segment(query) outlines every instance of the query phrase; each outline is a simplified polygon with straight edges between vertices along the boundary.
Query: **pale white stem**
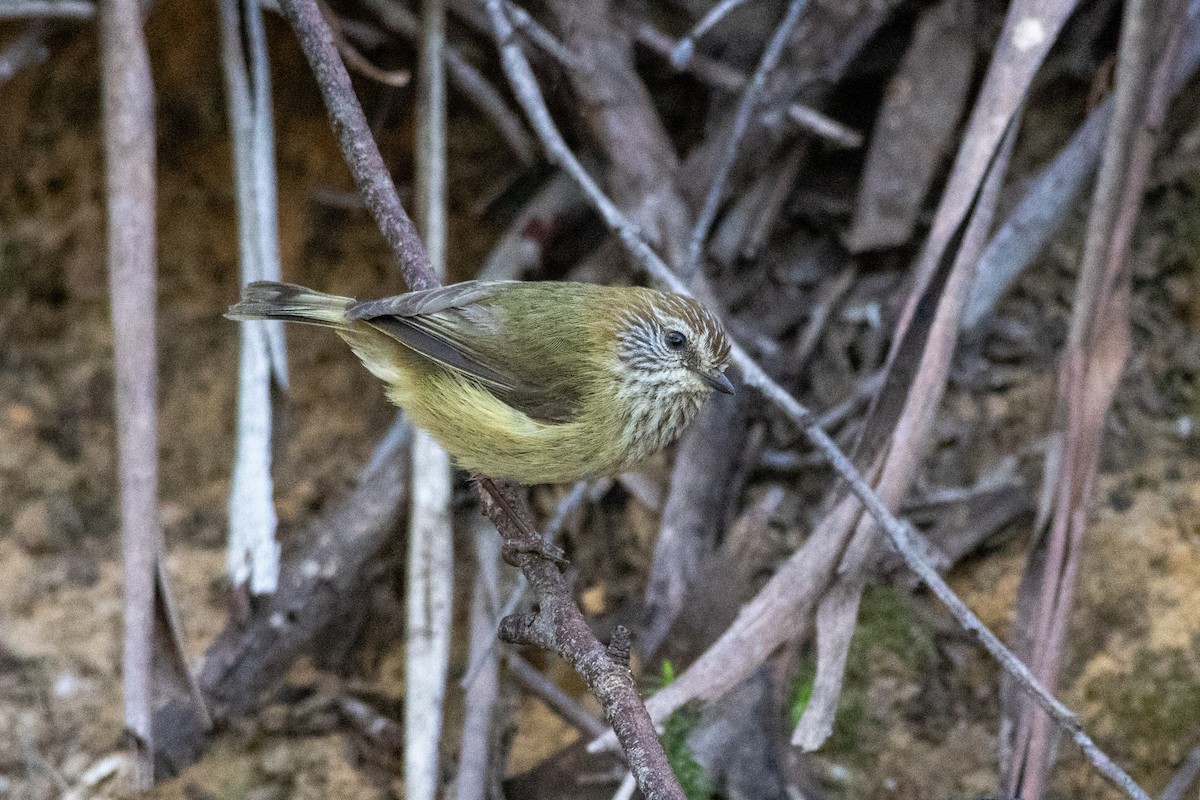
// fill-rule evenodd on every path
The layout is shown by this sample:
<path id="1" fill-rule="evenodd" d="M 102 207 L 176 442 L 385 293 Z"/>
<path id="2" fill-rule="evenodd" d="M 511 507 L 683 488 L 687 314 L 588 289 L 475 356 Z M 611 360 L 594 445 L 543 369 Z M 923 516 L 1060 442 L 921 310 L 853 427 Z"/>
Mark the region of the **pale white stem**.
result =
<path id="1" fill-rule="evenodd" d="M 252 0 L 245 7 L 246 37 L 251 49 L 249 67 L 243 45 L 239 0 L 219 0 L 221 45 L 232 141 L 238 216 L 239 274 L 240 282 L 279 278 L 273 136 L 266 46 L 260 7 Z M 275 537 L 277 522 L 273 501 L 273 484 L 271 474 L 271 440 L 272 412 L 270 390 L 272 363 L 281 382 L 286 376 L 282 332 L 278 322 L 257 321 L 242 323 L 235 458 L 231 481 L 227 569 L 233 586 L 247 585 L 253 594 L 271 594 L 277 589 L 280 566 L 280 549 Z"/>
<path id="2" fill-rule="evenodd" d="M 451 514 L 451 466 L 449 456 L 425 431 L 418 431 L 414 439 L 412 457 L 412 493 L 408 555 L 405 738 L 404 771 L 407 800 L 436 800 L 440 786 L 439 751 L 448 668 L 453 588 L 453 548 Z M 446 233 L 446 154 L 445 12 L 443 0 L 424 0 L 422 7 L 422 36 L 417 89 L 417 206 L 424 240 L 432 267 L 439 278 L 445 275 Z"/>

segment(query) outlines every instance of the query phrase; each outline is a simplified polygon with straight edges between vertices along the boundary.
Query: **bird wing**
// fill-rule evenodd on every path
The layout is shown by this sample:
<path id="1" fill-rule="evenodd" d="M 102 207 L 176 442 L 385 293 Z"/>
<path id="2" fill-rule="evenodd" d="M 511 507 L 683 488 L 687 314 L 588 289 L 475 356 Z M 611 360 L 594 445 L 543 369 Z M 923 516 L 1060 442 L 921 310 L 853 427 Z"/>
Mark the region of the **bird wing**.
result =
<path id="1" fill-rule="evenodd" d="M 537 380 L 535 370 L 518 361 L 503 328 L 503 311 L 494 304 L 485 302 L 498 292 L 520 282 L 514 281 L 469 281 L 424 291 L 415 292 L 384 299 L 357 303 L 346 312 L 347 319 L 364 321 L 430 360 L 475 380 L 503 402 L 539 421 L 557 423 L 571 421 L 579 409 L 580 396 L 560 385 L 554 386 Z"/>

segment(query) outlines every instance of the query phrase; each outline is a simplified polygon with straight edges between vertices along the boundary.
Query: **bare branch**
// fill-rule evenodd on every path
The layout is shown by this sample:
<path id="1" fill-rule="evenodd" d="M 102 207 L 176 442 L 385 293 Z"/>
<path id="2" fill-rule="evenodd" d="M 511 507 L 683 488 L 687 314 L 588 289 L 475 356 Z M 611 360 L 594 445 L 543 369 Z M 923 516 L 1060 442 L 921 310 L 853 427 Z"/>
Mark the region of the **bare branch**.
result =
<path id="1" fill-rule="evenodd" d="M 406 796 L 415 800 L 434 800 L 440 789 L 439 755 L 449 657 L 454 576 L 452 520 L 451 516 L 452 482 L 450 456 L 427 432 L 418 430 L 414 440 L 411 475 L 413 482 L 407 567 L 406 683 L 404 771 Z M 445 43 L 445 9 L 443 0 L 424 0 L 422 7 L 422 36 L 418 71 L 416 181 L 418 212 L 431 265 L 439 280 L 444 277 L 447 245 L 446 174 L 446 85 L 443 54 Z"/>
<path id="2" fill-rule="evenodd" d="M 684 68 L 693 57 L 696 41 L 734 10 L 744 4 L 748 0 L 719 0 L 704 16 L 675 46 L 670 57 L 673 64 L 676 68 Z"/>
<path id="3" fill-rule="evenodd" d="M 683 794 L 673 774 L 628 666 L 628 632 L 619 628 L 608 648 L 596 639 L 570 593 L 562 573 L 552 561 L 536 554 L 544 542 L 536 530 L 521 488 L 511 483 L 481 480 L 487 491 L 481 493 L 485 512 L 515 552 L 515 558 L 538 600 L 536 613 L 506 617 L 500 625 L 500 639 L 511 643 L 535 645 L 555 652 L 579 673 L 603 708 L 638 785 L 647 800 L 683 800 Z M 504 19 L 497 0 L 490 0 L 489 8 L 494 18 Z M 621 633 L 627 640 L 616 642 Z"/>
<path id="4" fill-rule="evenodd" d="M 272 403 L 270 394 L 272 349 L 279 351 L 277 363 L 286 371 L 281 323 L 255 320 L 240 328 L 240 350 L 237 405 L 237 428 L 229 505 L 229 537 L 227 549 L 227 569 L 233 587 L 248 587 L 252 594 L 269 594 L 275 590 L 278 581 L 280 550 L 275 538 L 276 523 L 271 472 Z M 238 220 L 239 274 L 240 283 L 280 278 L 276 225 L 274 154 L 269 84 L 261 87 L 260 80 L 269 81 L 260 7 L 255 1 L 246 3 L 247 39 L 253 48 L 254 74 L 248 74 L 238 0 L 219 0 L 222 57 L 233 149 Z M 275 349 L 270 346 L 272 336 L 279 341 Z"/>
<path id="5" fill-rule="evenodd" d="M 156 568 L 163 541 L 158 518 L 155 309 L 156 303 L 155 158 L 153 88 L 140 11 L 136 0 L 104 0 L 99 9 L 104 111 L 105 164 L 108 210 L 108 270 L 114 343 L 122 547 L 124 570 L 124 635 L 122 656 L 125 728 L 133 740 L 137 766 L 136 785 L 146 789 L 153 783 L 153 673 Z"/>
<path id="6" fill-rule="evenodd" d="M 807 5 L 807 0 L 791 0 L 783 19 L 771 37 L 755 71 L 746 87 L 725 138 L 724 147 L 702 209 L 692 230 L 687 257 L 682 274 L 690 275 L 699 265 L 704 244 L 724 196 L 726 183 L 737 159 L 741 143 L 755 112 L 768 75 L 774 70 L 793 31 Z M 681 42 L 673 58 L 679 57 L 684 48 Z"/>
<path id="7" fill-rule="evenodd" d="M 4 0 L 0 5 L 0 20 L 33 19 L 89 20 L 96 15 L 97 6 L 87 0 Z"/>

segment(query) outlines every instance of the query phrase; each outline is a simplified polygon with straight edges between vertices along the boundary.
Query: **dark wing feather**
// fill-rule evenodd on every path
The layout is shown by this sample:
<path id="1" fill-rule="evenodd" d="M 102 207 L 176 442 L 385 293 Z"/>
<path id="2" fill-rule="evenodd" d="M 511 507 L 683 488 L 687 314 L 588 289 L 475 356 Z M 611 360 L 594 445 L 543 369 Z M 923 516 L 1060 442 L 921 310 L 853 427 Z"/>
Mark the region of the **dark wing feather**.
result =
<path id="1" fill-rule="evenodd" d="M 578 397 L 532 382 L 520 364 L 514 361 L 512 349 L 506 345 L 510 338 L 503 335 L 499 308 L 480 303 L 501 290 L 519 282 L 511 281 L 480 282 L 471 281 L 384 299 L 357 303 L 346 312 L 347 319 L 366 322 L 432 361 L 473 378 L 505 403 L 539 421 L 556 423 L 570 421 L 578 411 Z"/>

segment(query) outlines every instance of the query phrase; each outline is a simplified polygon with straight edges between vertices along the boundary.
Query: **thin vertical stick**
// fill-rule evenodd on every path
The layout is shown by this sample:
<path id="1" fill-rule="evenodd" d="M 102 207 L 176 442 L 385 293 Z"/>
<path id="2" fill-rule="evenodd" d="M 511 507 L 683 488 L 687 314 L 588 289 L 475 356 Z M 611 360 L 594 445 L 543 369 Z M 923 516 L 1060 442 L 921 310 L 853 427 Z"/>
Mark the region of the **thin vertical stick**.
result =
<path id="1" fill-rule="evenodd" d="M 452 491 L 450 457 L 425 430 L 416 432 L 412 457 L 413 493 L 409 534 L 405 730 L 405 790 L 409 800 L 435 800 L 440 787 L 439 746 L 447 679 L 453 586 L 453 543 L 450 504 Z M 443 53 L 445 46 L 445 0 L 422 0 L 422 35 L 418 81 L 417 126 L 417 209 L 430 262 L 438 279 L 444 278 L 446 251 L 446 89 Z"/>
<path id="2" fill-rule="evenodd" d="M 281 551 L 275 537 L 276 523 L 271 472 L 271 439 L 272 411 L 270 391 L 272 353 L 276 353 L 276 372 L 282 379 L 285 367 L 281 324 L 255 320 L 240 327 L 240 349 L 236 441 L 229 502 L 229 536 L 226 567 L 233 587 L 247 586 L 253 594 L 270 594 L 277 588 Z M 253 75 L 248 75 L 239 15 L 239 0 L 219 0 L 222 56 L 233 150 L 238 219 L 239 273 L 240 283 L 279 278 L 278 246 L 276 241 L 273 142 L 266 56 L 260 9 L 256 0 L 247 0 L 246 17 L 254 64 Z M 273 337 L 278 343 L 273 349 L 270 343 Z"/>
<path id="3" fill-rule="evenodd" d="M 478 572 L 470 609 L 470 663 L 478 663 L 479 667 L 463 688 L 466 706 L 460 741 L 458 769 L 455 784 L 455 800 L 487 800 L 492 782 L 493 713 L 499 694 L 499 662 L 494 646 L 496 629 L 499 619 L 499 594 L 500 588 L 499 565 L 501 550 L 500 540 L 481 517 L 473 531 Z"/>
<path id="4" fill-rule="evenodd" d="M 155 169 L 153 89 L 138 0 L 102 0 L 99 6 L 99 29 L 101 46 L 107 204 L 109 287 L 113 322 L 124 589 L 123 687 L 125 727 L 133 737 L 137 764 L 136 785 L 147 789 L 153 782 L 152 667 L 155 624 L 155 570 L 162 539 L 158 521 L 157 480 L 155 303 L 156 297 Z"/>

